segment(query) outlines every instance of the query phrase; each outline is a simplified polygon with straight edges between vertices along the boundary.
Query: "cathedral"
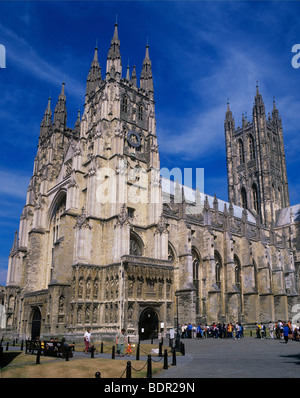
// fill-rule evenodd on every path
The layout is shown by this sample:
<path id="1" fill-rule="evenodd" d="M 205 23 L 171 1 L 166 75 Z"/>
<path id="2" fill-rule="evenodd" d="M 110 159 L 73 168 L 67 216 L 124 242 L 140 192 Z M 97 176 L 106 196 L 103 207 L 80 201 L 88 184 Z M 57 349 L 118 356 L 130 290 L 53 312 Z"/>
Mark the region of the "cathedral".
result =
<path id="1" fill-rule="evenodd" d="M 96 47 L 87 78 L 84 111 L 72 128 L 67 126 L 66 92 L 64 82 L 53 113 L 49 99 L 41 124 L 32 176 L 28 186 L 27 197 L 9 256 L 6 287 L 0 287 L 6 321 L 0 330 L 2 335 L 23 338 L 63 336 L 80 341 L 87 327 L 91 329 L 94 339 L 111 336 L 124 327 L 129 335 L 146 339 L 157 333 L 167 334 L 181 323 L 241 322 L 245 326 L 254 327 L 255 323 L 292 319 L 299 300 L 300 278 L 300 205 L 290 206 L 281 118 L 274 102 L 272 112 L 267 117 L 262 97 L 257 86 L 254 100 L 252 122 L 243 116 L 242 126 L 237 127 L 228 103 L 224 121 L 228 182 L 228 203 L 161 176 L 156 126 L 153 78 L 148 44 L 146 49 L 139 81 L 134 67 L 122 74 L 118 25 L 116 24 L 107 57 L 105 76 L 102 76 Z"/>

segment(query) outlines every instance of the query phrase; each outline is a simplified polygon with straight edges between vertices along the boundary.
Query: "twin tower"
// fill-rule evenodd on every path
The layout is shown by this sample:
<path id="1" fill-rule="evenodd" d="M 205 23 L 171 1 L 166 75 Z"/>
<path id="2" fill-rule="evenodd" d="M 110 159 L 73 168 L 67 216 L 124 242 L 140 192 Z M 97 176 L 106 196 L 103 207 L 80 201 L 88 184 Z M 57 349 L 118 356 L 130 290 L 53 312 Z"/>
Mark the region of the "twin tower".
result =
<path id="1" fill-rule="evenodd" d="M 253 110 L 253 117 L 250 123 L 243 114 L 241 127 L 235 128 L 235 122 L 228 103 L 225 121 L 226 153 L 228 181 L 228 194 L 230 202 L 237 205 L 250 210 L 261 224 L 268 227 L 274 226 L 276 222 L 276 216 L 279 210 L 290 206 L 282 126 L 282 122 L 274 100 L 272 114 L 266 117 L 264 102 L 257 86 Z"/>

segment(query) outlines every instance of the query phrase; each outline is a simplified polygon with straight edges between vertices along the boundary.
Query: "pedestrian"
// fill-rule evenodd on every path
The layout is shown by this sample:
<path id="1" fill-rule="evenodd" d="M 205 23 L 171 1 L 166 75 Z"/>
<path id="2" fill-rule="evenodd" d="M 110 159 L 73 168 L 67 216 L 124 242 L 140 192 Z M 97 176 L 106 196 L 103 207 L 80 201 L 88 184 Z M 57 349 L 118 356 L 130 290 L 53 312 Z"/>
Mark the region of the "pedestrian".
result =
<path id="1" fill-rule="evenodd" d="M 256 336 L 259 340 L 261 337 L 261 325 L 256 323 Z"/>
<path id="2" fill-rule="evenodd" d="M 283 330 L 283 336 L 285 343 L 289 343 L 288 342 L 290 331 L 290 329 L 287 323 L 285 325 L 284 323 Z"/>
<path id="3" fill-rule="evenodd" d="M 190 339 L 192 338 L 192 326 L 190 322 L 187 327 L 187 338 Z"/>
<path id="4" fill-rule="evenodd" d="M 271 340 L 272 339 L 274 339 L 274 325 L 271 320 L 268 325 L 269 332 Z"/>
<path id="5" fill-rule="evenodd" d="M 127 343 L 127 339 L 125 335 L 126 329 L 123 328 L 116 336 L 116 341 L 117 349 L 116 354 L 122 357 L 125 355 L 123 355 L 124 349 L 124 344 Z"/>
<path id="6" fill-rule="evenodd" d="M 85 350 L 83 351 L 87 354 L 89 352 L 90 346 L 92 340 L 91 335 L 90 328 L 87 328 L 87 330 L 84 335 Z"/>

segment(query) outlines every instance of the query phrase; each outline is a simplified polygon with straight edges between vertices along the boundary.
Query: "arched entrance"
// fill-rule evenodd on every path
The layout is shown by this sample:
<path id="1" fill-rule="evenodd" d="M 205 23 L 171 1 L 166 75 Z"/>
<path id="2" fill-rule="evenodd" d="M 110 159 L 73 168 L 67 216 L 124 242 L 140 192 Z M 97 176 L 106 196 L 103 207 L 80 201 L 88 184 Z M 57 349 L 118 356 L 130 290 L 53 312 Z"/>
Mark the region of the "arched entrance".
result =
<path id="1" fill-rule="evenodd" d="M 140 316 L 139 321 L 139 335 L 141 340 L 150 339 L 151 337 L 156 338 L 157 338 L 158 330 L 158 317 L 157 313 L 153 308 L 149 307 L 145 308 L 147 309 L 144 309 Z"/>
<path id="2" fill-rule="evenodd" d="M 32 319 L 31 338 L 33 340 L 40 336 L 41 326 L 41 313 L 39 309 L 37 307 L 34 311 Z"/>

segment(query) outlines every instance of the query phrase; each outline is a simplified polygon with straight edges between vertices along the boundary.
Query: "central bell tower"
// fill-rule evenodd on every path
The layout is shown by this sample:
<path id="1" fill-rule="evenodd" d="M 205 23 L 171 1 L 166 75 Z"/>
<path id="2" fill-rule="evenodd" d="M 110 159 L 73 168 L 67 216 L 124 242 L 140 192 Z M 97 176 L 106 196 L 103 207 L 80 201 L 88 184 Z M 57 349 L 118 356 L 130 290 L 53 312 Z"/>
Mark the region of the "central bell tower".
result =
<path id="1" fill-rule="evenodd" d="M 157 223 L 162 211 L 159 174 L 160 170 L 160 165 L 156 132 L 155 107 L 151 61 L 149 55 L 149 46 L 147 45 L 140 78 L 140 88 L 137 83 L 136 69 L 134 65 L 130 76 L 130 67 L 127 66 L 126 77 L 122 79 L 122 66 L 118 33 L 118 25 L 115 24 L 114 33 L 107 57 L 105 80 L 101 76 L 101 68 L 98 61 L 98 48 L 95 48 L 94 56 L 88 76 L 84 110 L 81 127 L 81 140 L 85 142 L 89 160 L 90 196 L 87 201 L 87 212 L 88 216 L 112 217 L 118 214 L 125 205 L 131 217 L 135 217 L 136 221 L 141 225 Z"/>

